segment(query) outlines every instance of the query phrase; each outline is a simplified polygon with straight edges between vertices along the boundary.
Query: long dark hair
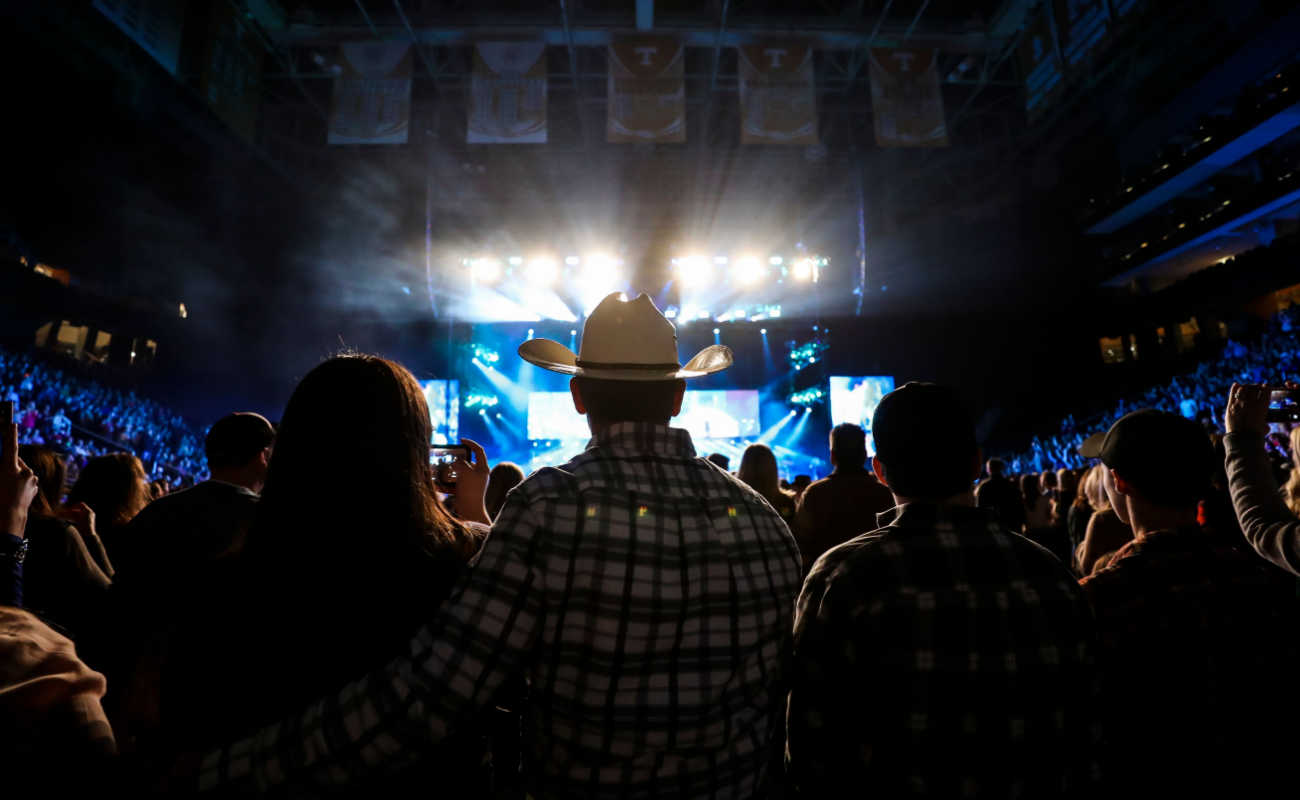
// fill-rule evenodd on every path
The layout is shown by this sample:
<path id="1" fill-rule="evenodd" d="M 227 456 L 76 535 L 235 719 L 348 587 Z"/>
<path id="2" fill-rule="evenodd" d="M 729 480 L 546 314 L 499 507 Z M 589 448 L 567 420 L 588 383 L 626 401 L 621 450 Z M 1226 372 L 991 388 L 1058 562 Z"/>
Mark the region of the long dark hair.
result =
<path id="1" fill-rule="evenodd" d="M 55 515 L 60 506 L 66 482 L 66 464 L 62 456 L 49 448 L 39 445 L 26 444 L 20 447 L 19 455 L 22 460 L 36 475 L 38 482 L 38 491 L 30 506 L 29 515 L 35 517 L 51 517 Z"/>
<path id="2" fill-rule="evenodd" d="M 130 453 L 118 452 L 91 458 L 82 469 L 68 496 L 68 505 L 84 502 L 94 513 L 101 530 L 123 527 L 150 502 L 147 479 L 143 466 L 139 458 Z"/>
<path id="3" fill-rule="evenodd" d="M 263 638 L 264 647 L 290 669 L 267 668 L 263 688 L 271 693 L 266 705 L 290 703 L 327 688 L 327 684 L 377 665 L 396 653 L 419 623 L 430 617 L 477 546 L 477 536 L 445 511 L 436 497 L 429 458 L 431 422 L 427 404 L 416 380 L 402 365 L 377 356 L 348 353 L 330 358 L 311 370 L 298 384 L 283 412 L 258 509 L 242 559 L 249 576 L 252 607 L 243 616 Z"/>

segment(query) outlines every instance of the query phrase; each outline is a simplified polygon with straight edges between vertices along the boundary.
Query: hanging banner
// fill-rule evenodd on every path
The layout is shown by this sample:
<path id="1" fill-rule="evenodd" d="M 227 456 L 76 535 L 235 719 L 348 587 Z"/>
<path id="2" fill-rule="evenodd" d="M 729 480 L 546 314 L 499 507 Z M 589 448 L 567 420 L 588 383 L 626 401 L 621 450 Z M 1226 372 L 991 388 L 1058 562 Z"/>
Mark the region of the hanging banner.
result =
<path id="1" fill-rule="evenodd" d="M 812 48 L 806 44 L 787 42 L 739 47 L 739 80 L 742 144 L 775 144 L 808 145 L 818 143 L 816 99 L 814 80 Z"/>
<path id="2" fill-rule="evenodd" d="M 475 45 L 468 111 L 467 142 L 472 143 L 545 143 L 547 139 L 547 72 L 544 42 L 481 42 Z"/>
<path id="3" fill-rule="evenodd" d="M 1020 58 L 1026 86 L 1026 109 L 1031 122 L 1039 117 L 1064 88 L 1062 68 L 1057 56 L 1050 23 L 1046 15 L 1041 8 L 1035 19 L 1026 30 L 1020 48 Z"/>
<path id="4" fill-rule="evenodd" d="M 877 144 L 881 147 L 944 147 L 949 145 L 937 64 L 937 52 L 932 50 L 871 49 L 870 54 L 870 74 L 873 117 Z"/>
<path id="5" fill-rule="evenodd" d="M 1085 68 L 1091 57 L 1101 51 L 1106 43 L 1108 17 L 1105 6 L 1105 0 L 1055 0 L 1053 9 L 1063 57 L 1069 69 Z"/>
<path id="6" fill-rule="evenodd" d="M 685 142 L 685 120 L 684 48 L 680 41 L 664 37 L 620 37 L 609 46 L 607 141 L 613 143 L 650 142 Z"/>
<path id="7" fill-rule="evenodd" d="M 339 47 L 338 67 L 341 71 L 335 79 L 327 139 L 329 144 L 406 144 L 410 123 L 413 54 L 409 43 L 377 42 L 346 42 Z"/>
<path id="8" fill-rule="evenodd" d="M 239 19 L 239 12 L 228 3 L 214 3 L 211 8 L 210 26 L 200 77 L 200 93 L 215 114 L 230 128 L 247 141 L 254 141 L 260 102 L 263 47 L 250 30 Z"/>

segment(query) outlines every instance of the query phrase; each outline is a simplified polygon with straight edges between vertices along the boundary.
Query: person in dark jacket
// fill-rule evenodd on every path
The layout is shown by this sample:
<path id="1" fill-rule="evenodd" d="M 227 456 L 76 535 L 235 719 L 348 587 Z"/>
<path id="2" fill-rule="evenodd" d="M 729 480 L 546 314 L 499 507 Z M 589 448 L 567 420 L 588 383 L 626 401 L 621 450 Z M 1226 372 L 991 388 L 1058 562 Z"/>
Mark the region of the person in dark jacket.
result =
<path id="1" fill-rule="evenodd" d="M 1025 508 L 1018 485 L 1012 480 L 1005 476 L 1005 462 L 998 458 L 990 458 L 986 465 L 988 477 L 979 483 L 975 491 L 977 507 L 994 509 L 999 523 L 1008 530 L 1018 533 L 1023 531 L 1026 523 Z"/>
<path id="2" fill-rule="evenodd" d="M 867 466 L 866 434 L 860 426 L 851 422 L 834 426 L 830 434 L 830 459 L 834 469 L 828 477 L 812 483 L 801 495 L 792 528 L 799 545 L 805 572 L 810 571 L 817 558 L 828 550 L 860 534 L 880 527 L 877 515 L 894 507 L 894 498 L 891 492 L 879 482 Z"/>

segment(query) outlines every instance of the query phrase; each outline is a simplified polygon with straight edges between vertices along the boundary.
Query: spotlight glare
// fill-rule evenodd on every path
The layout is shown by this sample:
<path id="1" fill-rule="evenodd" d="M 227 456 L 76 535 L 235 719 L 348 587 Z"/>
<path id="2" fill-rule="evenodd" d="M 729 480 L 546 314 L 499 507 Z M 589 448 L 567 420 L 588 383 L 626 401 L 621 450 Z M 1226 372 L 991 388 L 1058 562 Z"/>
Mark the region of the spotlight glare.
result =
<path id="1" fill-rule="evenodd" d="M 713 263 L 720 265 L 724 265 L 728 263 L 728 257 L 719 255 L 713 258 Z"/>
<path id="2" fill-rule="evenodd" d="M 576 329 L 571 329 L 570 334 L 571 336 L 575 336 L 578 334 L 577 333 Z"/>
<path id="3" fill-rule="evenodd" d="M 565 258 L 565 263 L 570 266 L 574 266 L 578 265 L 580 260 L 577 256 L 570 255 Z"/>
<path id="4" fill-rule="evenodd" d="M 764 336 L 768 335 L 767 334 L 767 330 L 768 329 L 764 328 L 760 330 L 760 334 Z"/>
<path id="5" fill-rule="evenodd" d="M 779 266 L 783 264 L 783 258 L 780 256 L 773 256 L 769 258 L 769 263 L 774 266 Z"/>
<path id="6" fill-rule="evenodd" d="M 554 259 L 547 257 L 537 257 L 530 259 L 525 269 L 525 277 L 530 285 L 540 288 L 546 288 L 552 286 L 557 280 L 559 276 L 558 266 Z"/>
<path id="7" fill-rule="evenodd" d="M 501 262 L 497 259 L 489 257 L 471 259 L 470 264 L 471 277 L 474 281 L 481 284 L 493 284 L 500 280 L 502 276 Z"/>
<path id="8" fill-rule="evenodd" d="M 752 286 L 763 280 L 767 276 L 767 271 L 756 256 L 745 256 L 738 260 L 731 270 L 733 281 L 742 286 Z"/>
<path id="9" fill-rule="evenodd" d="M 508 258 L 508 263 L 512 266 L 518 266 L 523 263 L 523 259 L 519 256 L 512 256 Z"/>
<path id="10" fill-rule="evenodd" d="M 793 275 L 796 280 L 801 281 L 808 281 L 813 278 L 815 266 L 813 260 L 809 258 L 803 258 L 793 264 Z"/>
<path id="11" fill-rule="evenodd" d="M 720 334 L 720 328 L 714 327 L 713 332 L 716 336 L 716 334 Z"/>
<path id="12" fill-rule="evenodd" d="M 707 285 L 712 280 L 712 271 L 708 259 L 699 255 L 692 255 L 679 260 L 678 271 L 682 282 L 684 286 L 693 288 Z"/>

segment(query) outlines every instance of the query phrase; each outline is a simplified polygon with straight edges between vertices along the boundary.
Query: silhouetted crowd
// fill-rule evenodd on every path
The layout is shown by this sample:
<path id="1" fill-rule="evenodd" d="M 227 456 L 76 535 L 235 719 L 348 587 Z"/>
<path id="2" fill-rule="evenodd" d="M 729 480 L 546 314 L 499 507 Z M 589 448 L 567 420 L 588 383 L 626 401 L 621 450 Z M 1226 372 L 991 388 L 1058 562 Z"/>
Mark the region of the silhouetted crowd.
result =
<path id="1" fill-rule="evenodd" d="M 221 418 L 204 436 L 207 481 L 154 499 L 141 458 L 125 453 L 94 456 L 68 486 L 65 455 L 44 443 L 20 444 L 22 405 L 0 434 L 0 740 L 11 797 L 93 791 L 496 798 L 1076 797 L 1285 796 L 1292 782 L 1297 577 L 1300 568 L 1300 430 L 1268 422 L 1268 388 L 1241 379 L 1264 356 L 1258 347 L 1183 384 L 1235 379 L 1214 415 L 1225 431 L 1216 437 L 1175 408 L 1130 408 L 1073 445 L 1081 465 L 1031 471 L 981 455 L 971 415 L 953 388 L 911 382 L 884 396 L 873 418 L 874 457 L 859 426 L 839 425 L 829 433 L 830 476 L 785 490 L 770 448 L 749 446 L 734 475 L 724 459 L 697 454 L 688 432 L 671 426 L 690 379 L 729 367 L 731 351 L 716 345 L 678 366 L 672 328 L 647 299 L 610 296 L 588 318 L 580 354 L 548 340 L 529 340 L 519 354 L 533 365 L 571 375 L 573 400 L 593 431 L 588 448 L 567 463 L 525 474 L 468 439 L 449 463 L 430 457 L 430 410 L 412 373 L 388 359 L 349 352 L 325 360 L 299 382 L 276 425 L 248 411 Z M 37 408 L 84 409 L 23 362 Z M 1295 347 L 1291 330 L 1259 347 Z"/>

